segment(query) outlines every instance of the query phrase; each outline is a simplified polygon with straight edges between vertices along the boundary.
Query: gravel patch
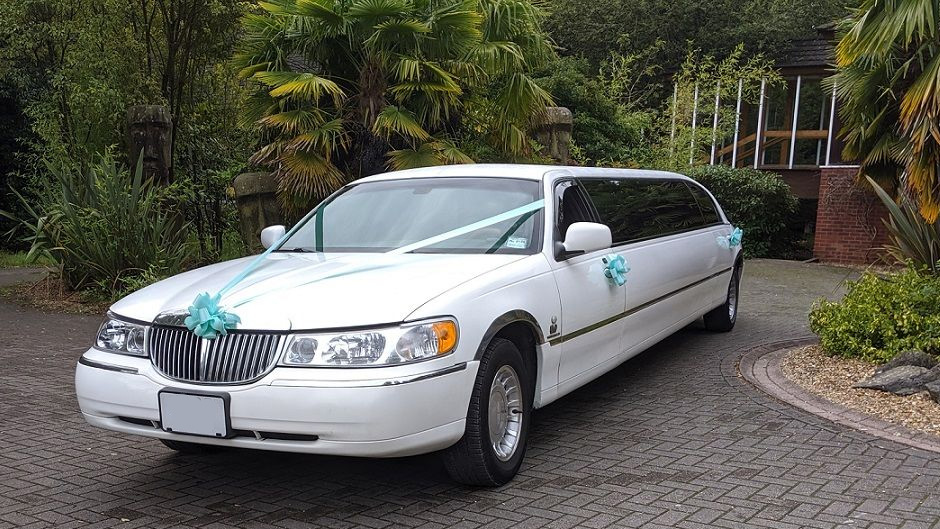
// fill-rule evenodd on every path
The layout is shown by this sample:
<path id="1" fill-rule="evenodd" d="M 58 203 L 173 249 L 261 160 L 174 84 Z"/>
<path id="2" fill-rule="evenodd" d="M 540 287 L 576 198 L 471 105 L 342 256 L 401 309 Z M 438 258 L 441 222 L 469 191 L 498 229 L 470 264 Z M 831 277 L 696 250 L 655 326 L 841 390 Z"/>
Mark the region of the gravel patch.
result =
<path id="1" fill-rule="evenodd" d="M 940 437 L 940 405 L 932 400 L 926 392 L 904 397 L 876 390 L 852 388 L 853 383 L 873 375 L 875 365 L 861 360 L 827 356 L 817 345 L 794 349 L 784 358 L 781 367 L 785 376 L 808 391 L 832 402 L 839 404 L 855 411 L 870 415 L 895 424 Z"/>

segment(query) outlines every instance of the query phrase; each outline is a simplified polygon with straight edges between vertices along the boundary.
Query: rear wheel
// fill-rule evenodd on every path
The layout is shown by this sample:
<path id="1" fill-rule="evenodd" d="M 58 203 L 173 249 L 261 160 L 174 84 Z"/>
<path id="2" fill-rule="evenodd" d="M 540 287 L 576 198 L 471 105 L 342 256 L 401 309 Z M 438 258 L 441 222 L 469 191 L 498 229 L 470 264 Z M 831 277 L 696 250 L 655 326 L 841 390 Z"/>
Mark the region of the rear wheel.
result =
<path id="1" fill-rule="evenodd" d="M 738 311 L 740 285 L 741 267 L 737 266 L 734 270 L 731 280 L 729 284 L 726 302 L 720 306 L 705 314 L 703 319 L 706 330 L 718 332 L 727 332 L 732 330 L 735 324 Z"/>
<path id="2" fill-rule="evenodd" d="M 164 439 L 160 439 L 160 442 L 167 447 L 182 454 L 207 454 L 221 451 L 225 448 L 218 446 Z"/>
<path id="3" fill-rule="evenodd" d="M 443 452 L 443 460 L 450 476 L 459 483 L 480 486 L 498 486 L 507 483 L 518 472 L 525 454 L 528 432 L 530 424 L 533 387 L 531 373 L 516 345 L 508 340 L 496 338 L 489 345 L 481 360 L 468 412 L 465 434 L 459 442 Z"/>

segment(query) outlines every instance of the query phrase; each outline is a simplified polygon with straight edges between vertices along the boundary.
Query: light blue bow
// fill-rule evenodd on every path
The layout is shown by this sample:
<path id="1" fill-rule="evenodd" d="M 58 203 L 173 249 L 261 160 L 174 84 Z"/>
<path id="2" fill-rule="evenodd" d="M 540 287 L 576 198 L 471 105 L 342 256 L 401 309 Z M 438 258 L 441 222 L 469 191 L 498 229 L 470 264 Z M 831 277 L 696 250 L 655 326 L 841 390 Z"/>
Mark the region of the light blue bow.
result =
<path id="1" fill-rule="evenodd" d="M 734 227 L 729 235 L 716 237 L 716 240 L 719 246 L 726 249 L 730 249 L 741 245 L 743 237 L 743 230 L 738 227 Z"/>
<path id="2" fill-rule="evenodd" d="M 235 314 L 226 312 L 219 307 L 220 293 L 213 297 L 206 292 L 198 295 L 193 303 L 189 308 L 190 315 L 184 319 L 185 326 L 200 338 L 214 339 L 218 336 L 226 336 L 228 330 L 234 328 L 240 322 L 240 318 Z"/>
<path id="3" fill-rule="evenodd" d="M 626 281 L 626 274 L 629 273 L 630 269 L 625 260 L 620 254 L 609 254 L 602 258 L 605 265 L 604 275 L 610 279 L 618 286 L 623 286 Z"/>

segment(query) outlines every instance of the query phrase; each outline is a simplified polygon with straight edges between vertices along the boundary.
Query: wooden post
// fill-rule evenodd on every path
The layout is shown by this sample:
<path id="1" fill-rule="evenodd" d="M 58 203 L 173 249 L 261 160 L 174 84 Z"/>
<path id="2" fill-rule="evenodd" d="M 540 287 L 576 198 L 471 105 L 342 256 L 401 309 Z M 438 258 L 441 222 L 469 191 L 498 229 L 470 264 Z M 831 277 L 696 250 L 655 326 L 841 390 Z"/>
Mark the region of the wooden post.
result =
<path id="1" fill-rule="evenodd" d="M 761 152 L 761 142 L 763 131 L 763 124 L 766 83 L 766 79 L 762 78 L 761 83 L 757 122 L 755 136 L 755 140 L 754 161 L 753 166 L 756 170 L 758 168 Z"/>
<path id="2" fill-rule="evenodd" d="M 128 135 L 127 142 L 129 167 L 134 168 L 142 151 L 143 159 L 144 176 L 151 179 L 155 183 L 165 185 L 172 183 L 173 175 L 171 152 L 173 129 L 173 123 L 167 108 L 159 105 L 141 105 L 129 107 L 126 114 Z"/>
<path id="3" fill-rule="evenodd" d="M 834 125 L 836 102 L 836 83 L 833 83 L 833 89 L 831 98 L 830 109 L 829 124 L 827 134 L 827 143 L 825 161 L 826 166 L 830 166 L 830 159 L 834 130 Z"/>
<path id="4" fill-rule="evenodd" d="M 798 120 L 800 100 L 801 82 L 801 75 L 798 75 L 796 81 L 796 86 L 793 107 L 791 133 L 788 166 L 789 169 L 793 169 L 795 156 L 796 138 L 796 133 L 798 125 Z"/>
<path id="5" fill-rule="evenodd" d="M 718 115 L 720 100 L 720 90 L 721 84 L 719 80 L 716 84 L 715 102 L 713 116 L 713 130 L 711 146 L 710 161 L 710 165 L 714 165 L 715 160 L 718 120 Z"/>

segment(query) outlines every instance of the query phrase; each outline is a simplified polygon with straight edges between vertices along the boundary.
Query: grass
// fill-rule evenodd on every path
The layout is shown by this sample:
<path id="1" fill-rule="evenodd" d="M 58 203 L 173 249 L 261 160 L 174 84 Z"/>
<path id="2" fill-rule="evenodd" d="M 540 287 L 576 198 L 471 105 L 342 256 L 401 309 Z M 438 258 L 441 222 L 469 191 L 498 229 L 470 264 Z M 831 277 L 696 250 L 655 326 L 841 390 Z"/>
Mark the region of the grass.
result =
<path id="1" fill-rule="evenodd" d="M 0 268 L 12 268 L 33 267 L 42 266 L 47 264 L 44 259 L 38 259 L 32 262 L 28 261 L 26 252 L 11 252 L 0 250 Z"/>

